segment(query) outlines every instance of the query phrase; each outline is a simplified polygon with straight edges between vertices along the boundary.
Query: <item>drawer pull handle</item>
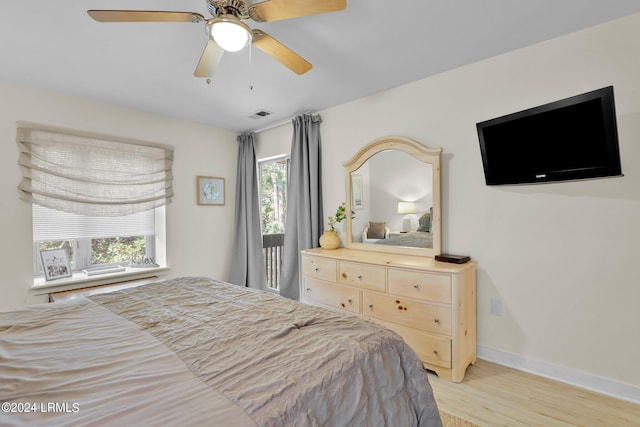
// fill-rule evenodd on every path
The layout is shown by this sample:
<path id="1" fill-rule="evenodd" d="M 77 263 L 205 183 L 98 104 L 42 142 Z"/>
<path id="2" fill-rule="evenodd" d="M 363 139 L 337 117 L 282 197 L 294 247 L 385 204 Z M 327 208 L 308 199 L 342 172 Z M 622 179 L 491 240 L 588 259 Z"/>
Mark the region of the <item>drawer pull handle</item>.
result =
<path id="1" fill-rule="evenodd" d="M 319 270 L 319 267 L 315 267 L 314 270 L 316 272 L 320 271 Z"/>
<path id="2" fill-rule="evenodd" d="M 311 292 L 311 288 L 306 288 L 307 293 L 308 292 Z"/>
<path id="3" fill-rule="evenodd" d="M 362 277 L 362 275 L 358 275 L 357 278 L 360 280 L 362 280 L 363 275 Z"/>
<path id="4" fill-rule="evenodd" d="M 373 304 L 370 304 L 368 305 L 369 309 L 373 309 Z"/>
<path id="5" fill-rule="evenodd" d="M 438 350 L 436 348 L 435 350 L 434 348 L 433 353 L 437 355 L 438 354 Z"/>
<path id="6" fill-rule="evenodd" d="M 420 287 L 419 284 L 414 284 L 413 286 L 417 291 Z"/>
<path id="7" fill-rule="evenodd" d="M 441 322 L 440 321 L 439 318 L 434 318 L 434 322 L 437 323 Z"/>

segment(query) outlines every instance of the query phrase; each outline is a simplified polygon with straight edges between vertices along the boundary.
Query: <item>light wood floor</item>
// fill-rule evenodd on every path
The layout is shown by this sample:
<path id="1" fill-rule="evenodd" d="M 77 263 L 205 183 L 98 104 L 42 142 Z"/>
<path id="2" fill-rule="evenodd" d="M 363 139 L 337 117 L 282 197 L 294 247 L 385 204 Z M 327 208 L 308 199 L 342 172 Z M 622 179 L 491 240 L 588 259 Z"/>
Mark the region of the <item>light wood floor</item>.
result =
<path id="1" fill-rule="evenodd" d="M 640 426 L 640 405 L 634 404 L 526 373 L 478 359 L 477 365 L 469 367 L 462 383 L 453 383 L 439 379 L 435 374 L 428 374 L 438 406 L 442 410 L 482 426 L 506 426 L 510 427 L 539 426 L 549 427 L 560 426 L 616 427 L 631 426 Z"/>

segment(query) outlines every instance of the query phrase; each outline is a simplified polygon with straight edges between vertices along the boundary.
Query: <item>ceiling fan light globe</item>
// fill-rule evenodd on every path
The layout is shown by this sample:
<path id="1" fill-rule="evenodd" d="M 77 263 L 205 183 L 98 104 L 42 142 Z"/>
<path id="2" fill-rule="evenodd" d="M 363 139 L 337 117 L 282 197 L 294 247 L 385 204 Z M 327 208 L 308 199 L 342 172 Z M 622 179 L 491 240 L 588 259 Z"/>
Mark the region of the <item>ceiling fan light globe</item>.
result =
<path id="1" fill-rule="evenodd" d="M 242 49 L 250 43 L 251 39 L 251 31 L 247 26 L 234 17 L 221 17 L 213 20 L 210 26 L 210 36 L 223 50 L 231 52 L 236 52 Z"/>

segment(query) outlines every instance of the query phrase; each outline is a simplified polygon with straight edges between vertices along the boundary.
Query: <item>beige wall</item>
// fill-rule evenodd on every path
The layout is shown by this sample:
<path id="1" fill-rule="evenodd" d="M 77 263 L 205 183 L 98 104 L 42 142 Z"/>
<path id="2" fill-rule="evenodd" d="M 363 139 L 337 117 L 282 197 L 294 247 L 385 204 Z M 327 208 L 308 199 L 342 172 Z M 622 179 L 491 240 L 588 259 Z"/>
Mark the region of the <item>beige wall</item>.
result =
<path id="1" fill-rule="evenodd" d="M 31 205 L 20 200 L 16 189 L 21 177 L 17 161 L 15 121 L 22 120 L 87 131 L 175 145 L 174 176 L 174 199 L 167 209 L 167 229 L 169 276 L 202 275 L 224 280 L 228 279 L 231 252 L 236 171 L 237 145 L 235 133 L 214 128 L 60 95 L 29 88 L 0 84 L 0 234 L 2 241 L 0 248 L 0 310 L 43 301 L 43 297 L 35 297 L 28 291 L 32 283 Z M 196 206 L 195 183 L 197 174 L 224 177 L 226 181 L 226 205 L 222 207 Z"/>
<path id="2" fill-rule="evenodd" d="M 290 153 L 292 138 L 292 132 L 293 128 L 291 123 L 288 123 L 263 132 L 259 132 L 256 136 L 256 157 L 259 160 L 271 157 Z"/>
<path id="3" fill-rule="evenodd" d="M 344 200 L 342 162 L 354 155 L 358 148 L 376 138 L 392 134 L 406 136 L 432 147 L 442 147 L 443 252 L 468 254 L 478 261 L 478 344 L 482 348 L 510 355 L 534 365 L 539 362 L 623 384 L 629 384 L 639 400 L 640 381 L 638 325 L 640 321 L 640 280 L 635 268 L 640 250 L 640 110 L 640 14 L 496 57 L 320 112 L 322 120 L 324 206 L 326 215 Z M 540 185 L 489 187 L 485 186 L 475 124 L 481 121 L 609 85 L 614 85 L 624 177 Z M 261 145 L 275 144 L 283 129 L 272 129 L 259 135 Z M 503 303 L 504 314 L 500 317 L 490 314 L 491 298 Z"/>

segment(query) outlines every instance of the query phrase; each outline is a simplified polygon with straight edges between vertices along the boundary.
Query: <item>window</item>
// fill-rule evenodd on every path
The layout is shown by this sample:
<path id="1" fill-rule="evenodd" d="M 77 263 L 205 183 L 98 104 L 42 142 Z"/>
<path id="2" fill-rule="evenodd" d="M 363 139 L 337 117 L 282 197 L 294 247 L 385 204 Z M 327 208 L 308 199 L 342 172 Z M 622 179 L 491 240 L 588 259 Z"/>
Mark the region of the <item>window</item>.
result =
<path id="1" fill-rule="evenodd" d="M 268 285 L 272 289 L 277 290 L 279 286 L 284 238 L 286 211 L 287 182 L 289 167 L 289 158 L 285 156 L 280 156 L 258 162 L 261 212 L 261 223 L 263 238 L 263 251 Z"/>
<path id="2" fill-rule="evenodd" d="M 120 217 L 94 217 L 63 212 L 33 204 L 32 208 L 33 220 L 34 256 L 34 277 L 41 277 L 43 273 L 41 260 L 39 254 L 41 250 L 65 248 L 73 272 L 90 268 L 130 264 L 141 264 L 156 261 L 155 243 L 156 211 L 152 210 Z"/>
<path id="3" fill-rule="evenodd" d="M 23 122 L 18 122 L 17 139 L 19 150 L 19 164 L 24 175 L 19 187 L 21 198 L 32 203 L 33 222 L 34 276 L 42 276 L 40 250 L 61 248 L 66 250 L 72 269 L 76 271 L 93 267 L 132 264 L 153 265 L 155 258 L 164 265 L 165 255 L 164 246 L 165 206 L 172 198 L 172 175 L 173 147 L 140 141 L 87 133 Z"/>
<path id="4" fill-rule="evenodd" d="M 278 156 L 280 157 L 263 160 L 258 163 L 260 184 L 261 224 L 263 234 L 273 234 L 284 233 L 286 210 L 287 176 L 288 174 L 289 160 L 287 156 Z"/>

